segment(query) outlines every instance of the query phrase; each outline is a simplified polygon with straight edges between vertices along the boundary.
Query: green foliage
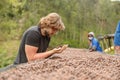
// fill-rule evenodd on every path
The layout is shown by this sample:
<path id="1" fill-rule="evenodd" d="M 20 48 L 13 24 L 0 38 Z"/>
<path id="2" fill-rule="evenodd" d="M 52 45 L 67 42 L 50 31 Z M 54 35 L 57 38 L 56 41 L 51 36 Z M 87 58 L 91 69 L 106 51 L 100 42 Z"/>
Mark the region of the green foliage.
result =
<path id="1" fill-rule="evenodd" d="M 4 42 L 0 43 L 0 45 L 3 45 L 1 46 L 0 47 L 0 68 L 3 67 L 8 66 L 6 65 L 12 64 L 14 60 L 16 55 L 17 55 L 17 51 L 19 46 L 19 41 L 17 40 L 11 40 Z"/>
<path id="2" fill-rule="evenodd" d="M 0 2 L 0 41 L 18 40 L 22 38 L 21 37 L 24 31 L 31 26 L 36 25 L 39 21 L 41 17 L 45 16 L 49 13 L 53 12 L 57 12 L 61 17 L 66 27 L 65 31 L 61 32 L 57 35 L 52 38 L 51 40 L 50 47 L 52 47 L 52 48 L 61 44 L 69 44 L 70 47 L 85 48 L 89 47 L 87 41 L 88 43 L 87 35 L 89 31 L 93 31 L 97 37 L 97 35 L 102 35 L 112 33 L 116 32 L 115 31 L 115 29 L 119 19 L 120 19 L 120 6 L 119 8 L 120 3 L 114 2 L 110 2 L 110 0 L 4 0 Z M 7 54 L 6 50 L 10 48 L 5 49 L 0 47 L 0 54 Z M 8 62 L 5 62 L 7 64 L 10 62 L 6 59 Z M 6 55 L 1 55 L 0 57 L 2 57 Z M 4 61 L 6 61 L 5 60 L 1 60 Z M 4 62 L 3 63 L 1 64 L 4 64 Z"/>

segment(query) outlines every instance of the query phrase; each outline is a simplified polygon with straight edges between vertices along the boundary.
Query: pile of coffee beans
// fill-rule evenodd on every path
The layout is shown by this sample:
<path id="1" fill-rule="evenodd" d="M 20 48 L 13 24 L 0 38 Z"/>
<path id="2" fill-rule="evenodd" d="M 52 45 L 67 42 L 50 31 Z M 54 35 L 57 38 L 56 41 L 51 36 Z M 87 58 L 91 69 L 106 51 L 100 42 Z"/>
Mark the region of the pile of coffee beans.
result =
<path id="1" fill-rule="evenodd" d="M 67 48 L 66 50 L 61 53 L 57 54 L 55 54 L 46 59 L 37 60 L 29 63 L 22 64 L 16 67 L 17 68 L 12 68 L 6 71 L 0 73 L 0 80 L 120 80 L 120 56 L 107 54 L 103 53 L 95 52 L 89 52 L 87 51 L 89 50 L 85 49 Z"/>

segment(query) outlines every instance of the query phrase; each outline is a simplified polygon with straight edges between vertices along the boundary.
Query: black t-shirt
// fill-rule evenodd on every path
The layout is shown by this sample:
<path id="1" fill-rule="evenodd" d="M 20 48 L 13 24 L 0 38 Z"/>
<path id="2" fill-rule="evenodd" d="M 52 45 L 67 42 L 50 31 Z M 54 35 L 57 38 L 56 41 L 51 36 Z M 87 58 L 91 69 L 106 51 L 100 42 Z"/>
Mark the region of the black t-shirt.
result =
<path id="1" fill-rule="evenodd" d="M 27 30 L 24 32 L 21 43 L 19 49 L 18 54 L 15 61 L 14 60 L 14 64 L 18 64 L 28 62 L 25 51 L 25 44 L 32 46 L 38 47 L 37 53 L 44 52 L 45 52 L 48 47 L 50 41 L 50 37 L 46 36 L 42 36 L 41 34 L 40 27 L 36 26 L 32 26 L 34 27 L 31 27 Z"/>

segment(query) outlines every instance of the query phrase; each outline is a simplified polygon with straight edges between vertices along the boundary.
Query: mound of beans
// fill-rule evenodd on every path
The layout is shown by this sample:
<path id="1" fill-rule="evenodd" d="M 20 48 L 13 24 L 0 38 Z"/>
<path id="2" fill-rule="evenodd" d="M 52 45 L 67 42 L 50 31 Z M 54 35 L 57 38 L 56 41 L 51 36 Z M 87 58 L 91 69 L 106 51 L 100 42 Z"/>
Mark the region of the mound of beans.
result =
<path id="1" fill-rule="evenodd" d="M 67 49 L 62 52 L 63 53 L 55 54 L 53 55 L 48 58 L 44 59 L 37 60 L 32 62 L 19 65 L 17 67 L 9 69 L 9 70 L 1 72 L 0 75 L 0 80 L 120 80 L 120 56 L 107 54 L 103 53 L 95 52 L 88 52 L 88 50 L 86 49 L 68 48 Z"/>

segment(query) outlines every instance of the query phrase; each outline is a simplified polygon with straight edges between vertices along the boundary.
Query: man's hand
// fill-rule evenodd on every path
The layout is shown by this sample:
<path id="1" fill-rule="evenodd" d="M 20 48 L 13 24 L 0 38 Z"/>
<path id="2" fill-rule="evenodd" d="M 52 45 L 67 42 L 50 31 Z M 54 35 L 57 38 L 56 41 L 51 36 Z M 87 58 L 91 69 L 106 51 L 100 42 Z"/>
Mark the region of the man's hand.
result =
<path id="1" fill-rule="evenodd" d="M 62 46 L 57 47 L 59 48 L 55 48 L 53 49 L 55 53 L 60 53 L 68 47 L 68 45 L 64 45 Z"/>
<path id="2" fill-rule="evenodd" d="M 62 51 L 65 50 L 68 46 L 68 44 L 62 46 Z"/>
<path id="3" fill-rule="evenodd" d="M 59 48 L 55 48 L 53 49 L 54 53 L 61 53 L 62 52 L 62 48 L 60 46 Z"/>

